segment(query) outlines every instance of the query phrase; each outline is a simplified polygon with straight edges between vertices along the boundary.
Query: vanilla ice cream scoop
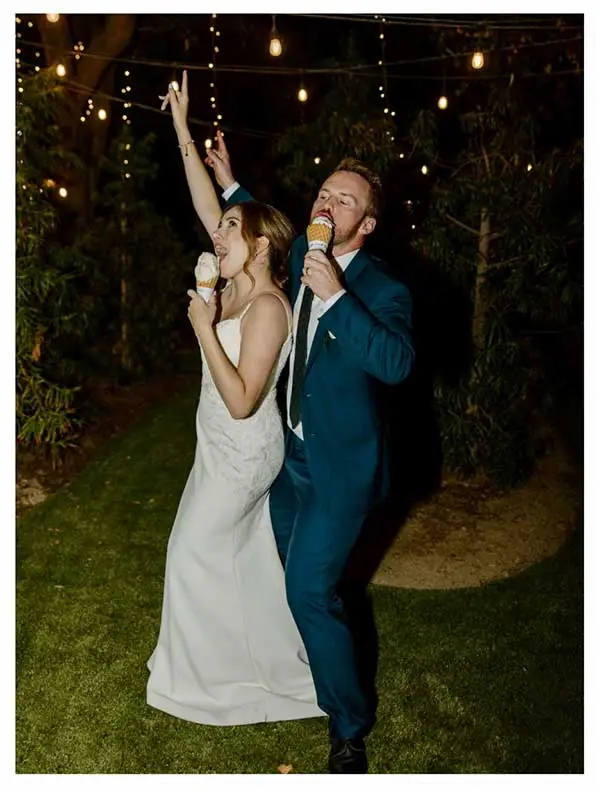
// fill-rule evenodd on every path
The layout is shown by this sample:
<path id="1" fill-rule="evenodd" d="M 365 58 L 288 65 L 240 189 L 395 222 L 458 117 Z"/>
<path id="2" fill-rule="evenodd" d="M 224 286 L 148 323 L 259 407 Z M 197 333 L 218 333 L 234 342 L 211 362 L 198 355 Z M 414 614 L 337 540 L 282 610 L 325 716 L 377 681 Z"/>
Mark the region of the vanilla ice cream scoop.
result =
<path id="1" fill-rule="evenodd" d="M 196 280 L 196 289 L 198 294 L 208 303 L 216 287 L 219 277 L 220 271 L 217 257 L 213 254 L 208 252 L 203 252 L 199 257 L 194 272 Z"/>

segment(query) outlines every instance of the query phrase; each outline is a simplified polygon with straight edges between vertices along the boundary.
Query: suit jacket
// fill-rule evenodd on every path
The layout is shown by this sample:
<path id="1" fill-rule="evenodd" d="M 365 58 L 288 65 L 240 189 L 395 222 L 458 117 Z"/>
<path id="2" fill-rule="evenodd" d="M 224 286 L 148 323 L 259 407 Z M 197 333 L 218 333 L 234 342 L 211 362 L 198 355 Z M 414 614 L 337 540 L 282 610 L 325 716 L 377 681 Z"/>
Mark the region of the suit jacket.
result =
<path id="1" fill-rule="evenodd" d="M 382 260 L 361 249 L 344 272 L 346 293 L 320 318 L 308 358 L 301 399 L 301 414 L 307 461 L 317 498 L 330 513 L 367 513 L 389 494 L 389 456 L 386 433 L 379 406 L 379 398 L 382 384 L 397 384 L 409 375 L 414 357 L 410 331 L 412 303 L 408 288 L 398 280 Z M 309 247 L 305 233 L 294 241 L 290 254 L 290 299 L 294 305 L 300 289 L 304 257 Z M 241 186 L 229 197 L 228 205 L 254 200 Z"/>

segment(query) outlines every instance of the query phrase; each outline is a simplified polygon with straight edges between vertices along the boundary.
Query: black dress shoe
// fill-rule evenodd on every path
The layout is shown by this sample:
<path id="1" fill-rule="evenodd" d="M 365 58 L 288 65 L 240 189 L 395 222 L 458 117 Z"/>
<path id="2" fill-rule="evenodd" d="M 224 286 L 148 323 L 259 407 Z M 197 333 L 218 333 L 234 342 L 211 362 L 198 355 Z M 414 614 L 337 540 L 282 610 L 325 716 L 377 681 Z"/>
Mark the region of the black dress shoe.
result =
<path id="1" fill-rule="evenodd" d="M 331 748 L 329 758 L 329 772 L 338 774 L 367 773 L 368 769 L 368 765 L 366 751 L 363 738 L 357 738 L 346 740 L 330 739 Z"/>

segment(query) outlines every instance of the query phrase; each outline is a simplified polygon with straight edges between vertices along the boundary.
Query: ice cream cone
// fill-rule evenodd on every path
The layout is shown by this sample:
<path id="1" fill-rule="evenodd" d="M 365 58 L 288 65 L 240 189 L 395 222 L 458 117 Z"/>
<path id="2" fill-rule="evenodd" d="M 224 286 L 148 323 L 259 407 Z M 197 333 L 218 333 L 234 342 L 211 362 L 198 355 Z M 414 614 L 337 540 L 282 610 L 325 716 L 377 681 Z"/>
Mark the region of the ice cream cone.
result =
<path id="1" fill-rule="evenodd" d="M 308 250 L 320 250 L 326 253 L 332 238 L 334 229 L 333 221 L 330 216 L 325 212 L 318 212 L 315 216 L 307 228 Z"/>
<path id="2" fill-rule="evenodd" d="M 218 282 L 219 276 L 219 267 L 217 258 L 213 254 L 204 252 L 200 255 L 195 269 L 196 285 L 196 292 L 208 303 Z"/>

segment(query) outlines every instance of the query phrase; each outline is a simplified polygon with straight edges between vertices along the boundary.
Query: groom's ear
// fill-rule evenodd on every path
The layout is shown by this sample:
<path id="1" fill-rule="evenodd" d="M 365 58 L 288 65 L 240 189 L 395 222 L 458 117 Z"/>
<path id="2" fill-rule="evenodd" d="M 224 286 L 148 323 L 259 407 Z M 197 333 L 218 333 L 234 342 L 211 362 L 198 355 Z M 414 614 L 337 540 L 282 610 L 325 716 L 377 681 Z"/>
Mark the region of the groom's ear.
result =
<path id="1" fill-rule="evenodd" d="M 370 216 L 366 216 L 363 220 L 360 229 L 361 233 L 366 236 L 372 233 L 375 229 L 377 223 L 376 218 Z"/>

